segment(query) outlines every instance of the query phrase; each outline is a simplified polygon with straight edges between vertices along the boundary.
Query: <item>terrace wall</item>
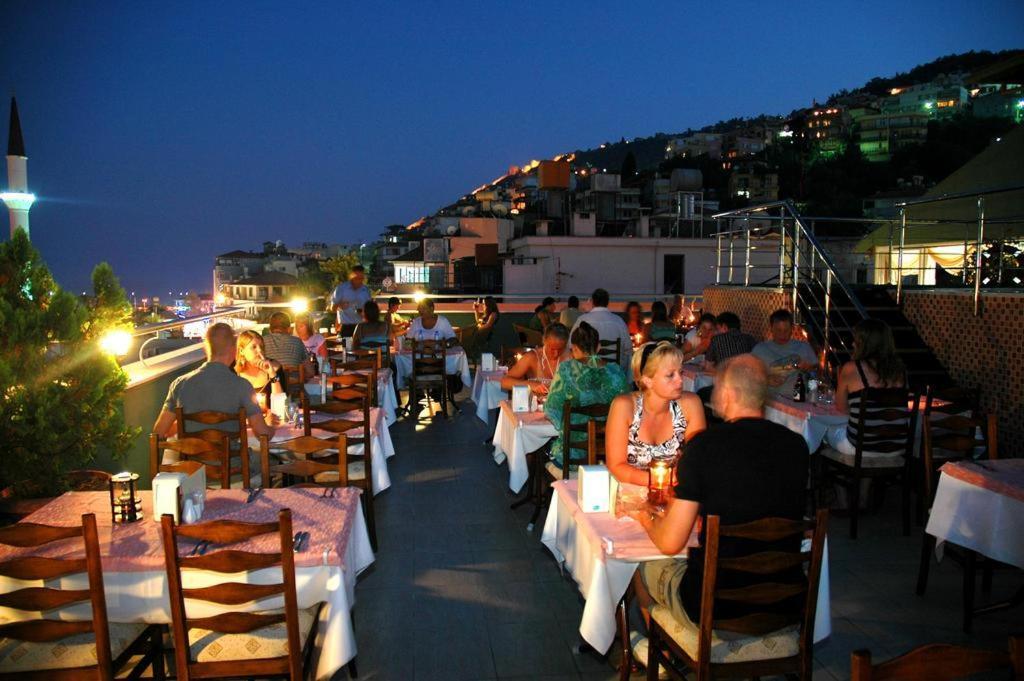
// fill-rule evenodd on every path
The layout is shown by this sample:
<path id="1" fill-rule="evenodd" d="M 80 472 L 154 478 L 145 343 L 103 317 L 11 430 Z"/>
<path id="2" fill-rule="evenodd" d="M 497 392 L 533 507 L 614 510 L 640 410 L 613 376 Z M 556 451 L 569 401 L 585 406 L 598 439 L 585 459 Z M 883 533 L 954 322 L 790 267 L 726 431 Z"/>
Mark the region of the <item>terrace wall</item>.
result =
<path id="1" fill-rule="evenodd" d="M 738 315 L 741 321 L 741 329 L 759 339 L 767 338 L 769 334 L 769 326 L 768 319 L 772 312 L 780 308 L 790 308 L 789 300 L 784 291 L 777 288 L 762 287 L 720 286 L 705 287 L 703 294 L 703 310 L 717 315 L 728 310 Z"/>

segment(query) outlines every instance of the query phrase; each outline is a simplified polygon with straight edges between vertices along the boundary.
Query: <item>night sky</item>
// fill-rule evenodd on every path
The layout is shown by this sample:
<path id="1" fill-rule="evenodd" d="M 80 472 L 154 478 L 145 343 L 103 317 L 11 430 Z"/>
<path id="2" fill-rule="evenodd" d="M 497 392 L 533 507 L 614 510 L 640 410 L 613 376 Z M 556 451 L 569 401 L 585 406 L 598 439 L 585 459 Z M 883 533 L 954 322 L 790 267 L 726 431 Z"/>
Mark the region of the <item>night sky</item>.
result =
<path id="1" fill-rule="evenodd" d="M 0 23 L 0 85 L 17 96 L 29 159 L 29 186 L 39 197 L 31 218 L 33 240 L 63 285 L 76 291 L 87 288 L 92 266 L 109 260 L 129 291 L 164 294 L 184 289 L 210 290 L 214 255 L 237 248 L 258 250 L 264 240 L 351 242 L 370 241 L 388 224 L 411 222 L 522 162 L 613 140 L 697 127 L 733 116 L 788 112 L 878 75 L 887 76 L 949 53 L 1024 47 L 1024 1 L 979 2 L 834 2 L 498 3 L 314 3 L 292 10 L 293 3 L 173 2 L 77 3 L 7 0 Z M 6 142 L 7 100 L 0 121 Z"/>

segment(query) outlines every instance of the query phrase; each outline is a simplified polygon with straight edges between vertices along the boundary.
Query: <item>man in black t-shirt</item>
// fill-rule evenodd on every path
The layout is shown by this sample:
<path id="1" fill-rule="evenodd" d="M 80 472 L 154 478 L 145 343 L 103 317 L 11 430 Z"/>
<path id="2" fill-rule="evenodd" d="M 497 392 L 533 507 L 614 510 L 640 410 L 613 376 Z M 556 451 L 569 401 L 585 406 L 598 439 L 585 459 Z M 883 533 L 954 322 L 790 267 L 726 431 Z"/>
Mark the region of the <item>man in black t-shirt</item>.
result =
<path id="1" fill-rule="evenodd" d="M 698 516 L 719 515 L 722 527 L 773 516 L 799 520 L 803 517 L 809 453 L 803 437 L 763 418 L 763 407 L 767 393 L 767 373 L 762 361 L 746 353 L 732 358 L 720 367 L 712 399 L 715 412 L 726 421 L 693 437 L 678 465 L 676 495 L 661 516 L 642 510 L 633 515 L 644 526 L 656 546 L 667 555 L 679 554 L 686 545 Z M 645 616 L 652 600 L 669 608 L 677 619 L 698 623 L 704 562 L 702 549 L 691 549 L 687 561 L 672 558 L 642 563 L 636 581 L 638 599 Z M 725 557 L 772 550 L 792 550 L 793 546 L 721 538 L 718 556 Z M 751 582 L 742 573 L 719 572 L 718 586 L 733 588 Z M 714 617 L 737 618 L 750 612 L 739 604 L 719 603 Z M 798 604 L 783 602 L 777 606 L 787 611 Z M 800 580 L 803 576 L 798 567 L 791 578 Z M 699 542 L 704 546 L 703 530 Z"/>

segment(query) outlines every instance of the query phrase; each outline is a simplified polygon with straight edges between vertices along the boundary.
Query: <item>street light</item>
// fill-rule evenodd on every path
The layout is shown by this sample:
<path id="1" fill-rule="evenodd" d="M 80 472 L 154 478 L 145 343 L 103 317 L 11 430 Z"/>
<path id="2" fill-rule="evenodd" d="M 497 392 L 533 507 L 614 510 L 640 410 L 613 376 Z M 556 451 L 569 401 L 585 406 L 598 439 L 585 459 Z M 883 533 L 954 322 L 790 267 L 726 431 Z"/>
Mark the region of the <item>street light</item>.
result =
<path id="1" fill-rule="evenodd" d="M 121 357 L 127 354 L 132 342 L 132 336 L 128 331 L 121 329 L 117 329 L 106 332 L 99 341 L 100 348 L 105 352 L 116 357 Z"/>

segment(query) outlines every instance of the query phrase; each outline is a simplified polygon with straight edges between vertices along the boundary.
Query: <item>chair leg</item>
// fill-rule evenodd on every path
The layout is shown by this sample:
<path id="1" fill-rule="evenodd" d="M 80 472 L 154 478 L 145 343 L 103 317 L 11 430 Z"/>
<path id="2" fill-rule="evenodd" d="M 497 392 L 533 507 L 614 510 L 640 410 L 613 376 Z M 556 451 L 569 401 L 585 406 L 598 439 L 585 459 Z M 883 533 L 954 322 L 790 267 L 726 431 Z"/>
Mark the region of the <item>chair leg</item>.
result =
<path id="1" fill-rule="evenodd" d="M 982 562 L 982 579 L 981 588 L 983 593 L 988 594 L 992 593 L 991 592 L 993 571 L 991 559 L 985 558 Z"/>
<path id="2" fill-rule="evenodd" d="M 902 506 L 903 536 L 909 536 L 910 532 L 911 515 L 910 500 L 910 484 L 907 472 L 902 475 Z"/>
<path id="3" fill-rule="evenodd" d="M 372 482 L 367 481 L 367 486 L 364 492 L 364 506 L 369 536 L 372 549 L 376 553 L 378 549 L 375 520 L 372 497 L 373 493 L 372 488 Z"/>
<path id="4" fill-rule="evenodd" d="M 976 556 L 975 552 L 969 549 L 964 549 L 965 553 L 964 560 L 964 570 L 962 590 L 963 590 L 963 631 L 968 634 L 972 632 L 972 620 L 974 608 L 974 601 L 976 582 Z"/>
<path id="5" fill-rule="evenodd" d="M 350 679 L 357 679 L 358 675 L 356 664 L 356 658 L 354 658 L 347 664 L 347 671 Z"/>
<path id="6" fill-rule="evenodd" d="M 851 478 L 851 482 L 848 487 L 848 501 L 850 517 L 849 530 L 850 539 L 857 539 L 860 500 L 860 477 L 855 475 Z"/>
<path id="7" fill-rule="evenodd" d="M 646 677 L 647 681 L 657 681 L 660 661 L 659 647 L 661 631 L 659 625 L 652 619 L 648 634 L 648 653 L 646 663 Z"/>
<path id="8" fill-rule="evenodd" d="M 150 629 L 151 641 L 152 669 L 153 679 L 156 681 L 163 681 L 166 677 L 163 644 L 163 625 L 152 625 Z"/>
<path id="9" fill-rule="evenodd" d="M 927 588 L 932 553 L 934 552 L 936 540 L 932 535 L 925 533 L 923 537 L 919 568 L 916 589 L 917 596 L 923 596 Z"/>

